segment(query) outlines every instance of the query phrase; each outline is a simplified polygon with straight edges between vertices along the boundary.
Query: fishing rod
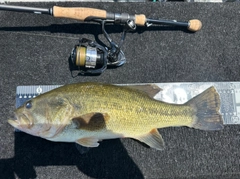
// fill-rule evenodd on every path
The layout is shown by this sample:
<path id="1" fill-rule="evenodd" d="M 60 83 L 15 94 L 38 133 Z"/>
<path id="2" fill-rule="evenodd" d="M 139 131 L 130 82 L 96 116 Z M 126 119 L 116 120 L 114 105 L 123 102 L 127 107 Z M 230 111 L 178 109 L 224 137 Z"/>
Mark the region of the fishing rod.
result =
<path id="1" fill-rule="evenodd" d="M 78 44 L 75 46 L 71 52 L 71 60 L 72 64 L 78 68 L 82 74 L 101 74 L 108 66 L 117 67 L 123 65 L 126 61 L 125 55 L 121 49 L 121 47 L 125 39 L 126 33 L 128 31 L 135 31 L 137 26 L 144 26 L 149 27 L 154 24 L 158 24 L 174 26 L 180 26 L 185 28 L 193 32 L 199 31 L 201 29 L 202 25 L 201 21 L 194 19 L 190 20 L 187 22 L 180 22 L 175 20 L 155 19 L 148 18 L 143 14 L 139 14 L 131 15 L 127 13 L 114 13 L 108 12 L 104 10 L 85 7 L 64 7 L 54 6 L 51 8 L 42 8 L 30 7 L 7 5 L 0 5 L 0 10 L 23 12 L 39 14 L 43 14 L 50 15 L 57 18 L 67 18 L 74 19 L 87 22 L 92 21 L 100 23 L 102 27 L 102 31 L 110 46 L 103 46 L 91 40 L 84 38 L 80 39 Z M 108 23 L 119 24 L 124 26 L 120 42 L 119 44 L 115 43 L 110 37 L 106 31 L 104 26 Z"/>

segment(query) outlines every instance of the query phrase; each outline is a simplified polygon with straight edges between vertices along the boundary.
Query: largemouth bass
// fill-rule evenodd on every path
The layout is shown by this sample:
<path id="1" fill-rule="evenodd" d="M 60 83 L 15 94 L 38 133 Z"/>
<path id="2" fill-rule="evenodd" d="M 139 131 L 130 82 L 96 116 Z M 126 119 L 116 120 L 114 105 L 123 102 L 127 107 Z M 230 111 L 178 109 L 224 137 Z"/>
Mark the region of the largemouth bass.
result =
<path id="1" fill-rule="evenodd" d="M 94 83 L 77 83 L 63 86 L 38 96 L 28 101 L 22 106 L 15 110 L 15 119 L 7 120 L 12 126 L 22 131 L 32 135 L 41 137 L 51 141 L 66 142 L 74 142 L 86 147 L 95 147 L 99 146 L 99 141 L 106 139 L 123 138 L 134 138 L 144 143 L 153 148 L 160 150 L 164 149 L 164 142 L 160 134 L 157 129 L 174 126 L 185 126 L 197 129 L 206 130 L 219 130 L 223 128 L 223 119 L 219 112 L 220 106 L 220 101 L 219 96 L 214 87 L 211 87 L 205 91 L 184 104 L 171 104 L 155 100 L 153 97 L 160 89 L 154 85 L 136 86 L 117 86 L 108 84 Z"/>

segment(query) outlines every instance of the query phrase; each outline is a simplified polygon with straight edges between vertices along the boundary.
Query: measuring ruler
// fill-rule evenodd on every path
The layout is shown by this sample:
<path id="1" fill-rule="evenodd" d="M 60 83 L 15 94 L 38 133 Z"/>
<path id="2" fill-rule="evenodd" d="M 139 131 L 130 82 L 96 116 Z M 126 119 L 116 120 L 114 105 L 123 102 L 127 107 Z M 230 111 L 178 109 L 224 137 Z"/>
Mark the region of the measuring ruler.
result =
<path id="1" fill-rule="evenodd" d="M 182 83 L 150 83 L 156 85 L 163 89 L 159 93 L 155 95 L 155 99 L 171 103 L 183 104 L 195 96 L 201 93 L 209 87 L 214 86 L 219 94 L 221 99 L 221 106 L 220 111 L 222 115 L 224 120 L 224 124 L 240 124 L 240 82 L 186 82 Z M 37 85 L 35 86 L 18 86 L 16 93 L 16 106 L 17 108 L 23 104 L 26 101 L 39 95 L 56 88 L 57 88 L 63 85 Z M 125 85 L 131 85 L 130 83 Z"/>

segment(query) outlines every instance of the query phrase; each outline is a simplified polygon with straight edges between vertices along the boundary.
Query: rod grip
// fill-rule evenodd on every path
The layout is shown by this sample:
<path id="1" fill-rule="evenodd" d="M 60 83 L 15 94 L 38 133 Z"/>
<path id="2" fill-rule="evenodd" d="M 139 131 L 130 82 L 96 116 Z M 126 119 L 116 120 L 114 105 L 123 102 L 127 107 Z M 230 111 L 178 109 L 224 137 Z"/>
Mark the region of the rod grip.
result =
<path id="1" fill-rule="evenodd" d="M 106 19 L 107 15 L 107 12 L 104 10 L 96 9 L 92 8 L 78 7 L 63 7 L 53 6 L 53 16 L 56 17 L 69 18 L 78 20 L 83 21 L 88 21 L 94 18 L 96 19 L 97 18 Z"/>
<path id="2" fill-rule="evenodd" d="M 198 31 L 202 28 L 202 24 L 200 20 L 196 19 L 191 19 L 193 20 L 189 20 L 189 23 L 188 30 L 195 32 Z"/>
<path id="3" fill-rule="evenodd" d="M 135 24 L 140 26 L 144 26 L 146 22 L 146 16 L 143 14 L 138 14 L 140 15 L 135 15 Z"/>

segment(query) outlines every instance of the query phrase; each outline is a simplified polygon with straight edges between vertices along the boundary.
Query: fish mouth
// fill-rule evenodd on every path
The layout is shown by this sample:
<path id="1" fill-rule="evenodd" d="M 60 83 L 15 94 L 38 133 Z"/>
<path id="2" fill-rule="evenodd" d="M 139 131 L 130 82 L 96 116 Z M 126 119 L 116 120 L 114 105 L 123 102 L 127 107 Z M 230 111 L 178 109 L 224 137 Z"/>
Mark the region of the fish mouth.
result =
<path id="1" fill-rule="evenodd" d="M 8 122 L 9 124 L 18 129 L 23 128 L 30 128 L 33 124 L 31 120 L 26 116 L 28 115 L 22 114 L 20 116 L 16 114 L 15 113 L 15 118 L 13 119 L 9 119 Z"/>
<path id="2" fill-rule="evenodd" d="M 14 119 L 8 119 L 8 123 L 13 126 L 13 127 L 18 128 L 19 123 L 20 124 L 18 120 Z"/>

